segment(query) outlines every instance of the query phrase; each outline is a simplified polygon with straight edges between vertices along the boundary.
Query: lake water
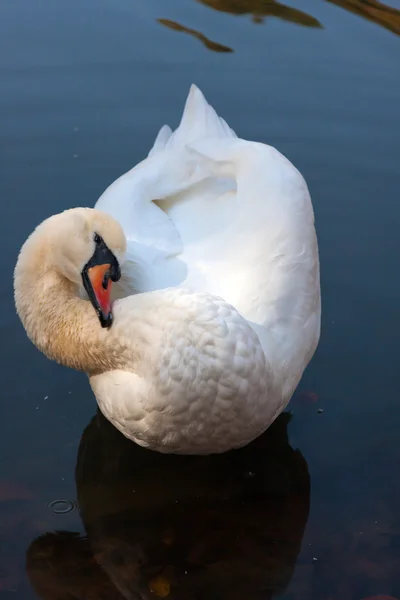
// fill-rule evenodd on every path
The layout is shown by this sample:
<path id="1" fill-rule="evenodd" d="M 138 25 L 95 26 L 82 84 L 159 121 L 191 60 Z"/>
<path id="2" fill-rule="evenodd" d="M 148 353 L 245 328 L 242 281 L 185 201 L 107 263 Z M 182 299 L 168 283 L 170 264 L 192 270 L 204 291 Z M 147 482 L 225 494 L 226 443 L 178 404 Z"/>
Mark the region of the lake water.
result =
<path id="1" fill-rule="evenodd" d="M 0 4 L 0 151 L 2 310 L 0 434 L 0 599 L 111 600 L 167 597 L 173 600 L 266 600 L 274 596 L 296 600 L 359 600 L 374 595 L 400 596 L 400 454 L 399 433 L 400 235 L 399 177 L 400 153 L 400 13 L 364 3 L 311 0 L 283 5 L 263 0 L 3 0 Z M 211 458 L 164 457 L 141 450 L 120 436 L 96 411 L 96 403 L 85 377 L 46 360 L 28 341 L 13 309 L 12 274 L 19 248 L 36 224 L 51 214 L 76 205 L 92 206 L 107 184 L 145 156 L 159 127 L 165 122 L 176 126 L 191 82 L 198 83 L 208 99 L 242 137 L 270 143 L 290 158 L 306 177 L 313 198 L 320 246 L 323 299 L 323 328 L 319 347 L 285 415 L 258 441 L 242 451 Z"/>

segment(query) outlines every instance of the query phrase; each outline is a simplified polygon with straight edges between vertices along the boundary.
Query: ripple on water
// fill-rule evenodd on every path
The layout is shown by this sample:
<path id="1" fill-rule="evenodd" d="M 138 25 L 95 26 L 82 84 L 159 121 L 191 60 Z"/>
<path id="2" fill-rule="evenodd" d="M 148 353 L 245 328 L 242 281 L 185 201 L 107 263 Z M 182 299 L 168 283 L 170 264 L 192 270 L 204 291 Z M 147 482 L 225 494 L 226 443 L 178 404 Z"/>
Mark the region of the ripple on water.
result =
<path id="1" fill-rule="evenodd" d="M 78 510 L 78 506 L 75 501 L 59 499 L 55 500 L 49 502 L 47 506 L 53 513 L 58 514 L 66 514 L 73 511 Z"/>

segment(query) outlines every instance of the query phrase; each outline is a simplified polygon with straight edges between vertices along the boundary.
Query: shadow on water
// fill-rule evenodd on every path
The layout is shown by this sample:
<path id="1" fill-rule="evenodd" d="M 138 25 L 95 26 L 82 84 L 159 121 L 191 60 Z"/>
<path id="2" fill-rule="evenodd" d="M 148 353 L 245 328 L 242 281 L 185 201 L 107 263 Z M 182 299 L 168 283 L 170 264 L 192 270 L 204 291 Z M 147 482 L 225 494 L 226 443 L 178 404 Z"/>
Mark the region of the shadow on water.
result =
<path id="1" fill-rule="evenodd" d="M 197 0 L 195 1 L 216 10 L 234 15 L 251 15 L 252 21 L 259 24 L 272 17 L 305 27 L 316 28 L 323 28 L 323 26 L 316 18 L 305 12 L 273 0 Z M 323 0 L 362 17 L 395 33 L 400 36 L 400 10 L 375 0 Z M 159 23 L 176 31 L 186 33 L 199 40 L 210 50 L 217 52 L 234 52 L 232 48 L 213 41 L 206 37 L 203 33 L 168 19 L 158 19 Z"/>
<path id="2" fill-rule="evenodd" d="M 71 532 L 48 533 L 35 539 L 27 551 L 27 574 L 38 596 L 46 600 L 77 598 L 116 599 L 147 599 L 166 596 L 173 600 L 260 600 L 284 591 L 291 579 L 309 514 L 310 481 L 307 464 L 300 452 L 291 449 L 286 430 L 291 415 L 283 413 L 264 435 L 244 449 L 213 457 L 186 457 L 157 454 L 139 447 L 125 438 L 98 413 L 83 433 L 78 454 L 76 469 L 77 496 L 87 537 Z"/>

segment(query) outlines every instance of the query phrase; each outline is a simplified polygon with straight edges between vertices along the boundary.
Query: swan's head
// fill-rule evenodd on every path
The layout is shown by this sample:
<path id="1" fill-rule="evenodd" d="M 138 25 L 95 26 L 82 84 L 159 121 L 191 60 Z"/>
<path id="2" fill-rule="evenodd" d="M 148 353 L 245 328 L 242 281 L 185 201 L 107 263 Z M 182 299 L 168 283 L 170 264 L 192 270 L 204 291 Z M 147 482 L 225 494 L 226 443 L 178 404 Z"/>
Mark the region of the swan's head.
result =
<path id="1" fill-rule="evenodd" d="M 41 271 L 50 269 L 54 270 L 79 287 L 83 285 L 103 327 L 110 327 L 112 323 L 111 300 L 111 284 L 121 278 L 120 264 L 123 260 L 126 249 L 126 239 L 120 224 L 106 213 L 91 208 L 75 208 L 53 216 L 41 223 L 25 243 L 21 251 L 15 274 L 17 280 L 19 272 L 23 275 L 25 265 L 32 271 L 35 267 L 31 260 L 36 260 L 36 269 Z"/>

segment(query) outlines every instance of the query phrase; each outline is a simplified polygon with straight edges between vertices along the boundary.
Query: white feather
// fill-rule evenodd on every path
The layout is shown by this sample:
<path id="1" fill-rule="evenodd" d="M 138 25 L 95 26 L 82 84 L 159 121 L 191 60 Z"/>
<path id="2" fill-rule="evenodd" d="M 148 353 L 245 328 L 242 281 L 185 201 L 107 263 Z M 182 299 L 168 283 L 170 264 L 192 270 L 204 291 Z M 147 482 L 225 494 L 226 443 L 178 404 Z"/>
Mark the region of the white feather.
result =
<path id="1" fill-rule="evenodd" d="M 100 198 L 95 207 L 111 214 L 122 224 L 128 240 L 128 259 L 125 265 L 120 294 L 165 291 L 180 298 L 183 289 L 204 299 L 197 306 L 199 319 L 203 313 L 205 298 L 222 298 L 225 306 L 234 307 L 234 321 L 239 329 L 232 328 L 232 335 L 245 331 L 239 321 L 246 322 L 257 335 L 263 351 L 268 382 L 261 404 L 259 383 L 264 377 L 249 358 L 246 369 L 250 393 L 237 394 L 236 403 L 221 419 L 229 424 L 231 435 L 221 424 L 219 442 L 214 441 L 206 415 L 208 404 L 203 400 L 196 415 L 187 409 L 188 419 L 200 419 L 197 431 L 192 420 L 182 425 L 170 418 L 162 426 L 186 430 L 186 438 L 170 431 L 172 451 L 190 451 L 189 430 L 196 439 L 192 444 L 194 450 L 217 451 L 245 443 L 265 429 L 287 404 L 316 348 L 320 333 L 320 291 L 318 249 L 311 201 L 307 186 L 301 174 L 283 155 L 270 146 L 240 139 L 207 102 L 198 88 L 192 85 L 179 126 L 173 133 L 167 125 L 162 128 L 147 158 L 111 185 Z M 169 321 L 171 313 L 161 292 L 158 319 L 162 320 L 162 328 L 174 331 L 174 344 L 178 345 L 187 325 Z M 113 418 L 113 407 L 108 405 L 108 418 L 129 436 L 129 416 Z M 239 373 L 233 369 L 234 355 L 226 363 L 217 353 L 213 360 L 220 362 L 233 382 Z M 179 359 L 183 366 L 186 353 L 196 352 L 205 360 L 200 347 L 194 349 L 180 345 L 182 352 Z M 186 403 L 184 384 L 171 391 Z M 207 382 L 198 381 L 198 396 L 202 397 Z M 157 450 L 169 445 L 165 441 L 158 443 Z M 147 387 L 148 398 L 156 397 Z M 137 432 L 133 438 L 142 443 L 140 436 Z M 147 430 L 155 425 L 150 419 Z M 103 387 L 97 382 L 97 390 Z"/>

